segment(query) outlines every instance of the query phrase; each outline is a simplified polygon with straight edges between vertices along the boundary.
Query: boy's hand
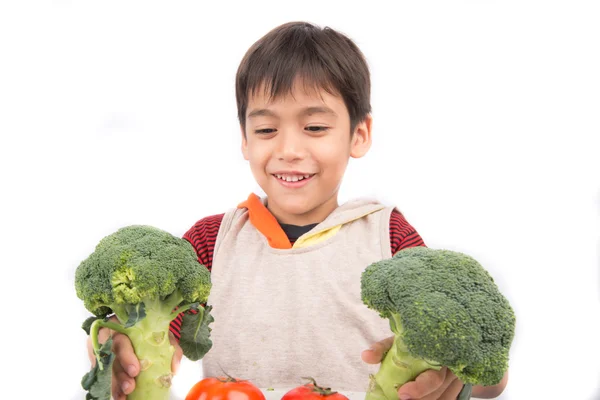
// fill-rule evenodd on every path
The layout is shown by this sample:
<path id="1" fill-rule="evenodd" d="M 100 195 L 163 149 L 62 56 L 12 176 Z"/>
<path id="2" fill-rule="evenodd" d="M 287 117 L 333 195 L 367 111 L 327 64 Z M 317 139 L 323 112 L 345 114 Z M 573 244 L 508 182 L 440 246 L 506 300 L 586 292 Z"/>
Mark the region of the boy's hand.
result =
<path id="1" fill-rule="evenodd" d="M 136 356 L 129 338 L 125 335 L 105 328 L 101 328 L 98 334 L 99 343 L 105 343 L 112 331 L 113 343 L 113 351 L 115 355 L 115 359 L 113 363 L 112 386 L 112 396 L 114 400 L 126 400 L 126 396 L 134 390 L 135 386 L 135 377 L 139 374 L 140 368 L 139 361 Z M 169 331 L 169 339 L 175 350 L 172 362 L 172 369 L 174 375 L 180 364 L 183 353 L 181 348 L 173 335 Z M 90 338 L 88 338 L 88 354 L 93 367 L 96 362 Z"/>
<path id="2" fill-rule="evenodd" d="M 456 400 L 463 387 L 463 383 L 445 366 L 440 371 L 428 370 L 420 374 L 416 379 L 401 386 L 398 390 L 398 396 L 400 400 Z M 362 359 L 367 363 L 372 364 L 376 364 L 381 362 L 385 353 L 387 352 L 393 343 L 394 339 L 393 336 L 376 343 L 362 353 Z"/>

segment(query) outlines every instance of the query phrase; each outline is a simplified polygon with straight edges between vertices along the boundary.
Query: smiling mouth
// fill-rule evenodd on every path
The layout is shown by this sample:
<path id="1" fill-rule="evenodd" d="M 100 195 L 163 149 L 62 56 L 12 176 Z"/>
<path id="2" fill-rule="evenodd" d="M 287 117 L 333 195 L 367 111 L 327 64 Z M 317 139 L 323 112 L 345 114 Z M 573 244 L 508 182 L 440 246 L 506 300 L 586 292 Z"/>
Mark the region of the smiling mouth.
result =
<path id="1" fill-rule="evenodd" d="M 282 181 L 289 182 L 296 182 L 305 180 L 310 178 L 314 176 L 316 174 L 303 174 L 299 175 L 293 174 L 273 174 L 273 176 Z"/>

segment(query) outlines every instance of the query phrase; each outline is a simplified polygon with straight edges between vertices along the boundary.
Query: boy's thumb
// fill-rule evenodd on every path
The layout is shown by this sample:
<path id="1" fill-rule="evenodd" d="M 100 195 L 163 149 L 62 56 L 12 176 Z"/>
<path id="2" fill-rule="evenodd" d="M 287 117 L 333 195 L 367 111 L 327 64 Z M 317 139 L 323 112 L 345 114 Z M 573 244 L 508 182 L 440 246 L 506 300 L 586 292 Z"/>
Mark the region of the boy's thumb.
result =
<path id="1" fill-rule="evenodd" d="M 376 364 L 381 362 L 386 352 L 390 349 L 392 345 L 394 340 L 394 335 L 381 341 L 374 343 L 369 349 L 362 351 L 361 357 L 363 361 L 369 364 Z"/>

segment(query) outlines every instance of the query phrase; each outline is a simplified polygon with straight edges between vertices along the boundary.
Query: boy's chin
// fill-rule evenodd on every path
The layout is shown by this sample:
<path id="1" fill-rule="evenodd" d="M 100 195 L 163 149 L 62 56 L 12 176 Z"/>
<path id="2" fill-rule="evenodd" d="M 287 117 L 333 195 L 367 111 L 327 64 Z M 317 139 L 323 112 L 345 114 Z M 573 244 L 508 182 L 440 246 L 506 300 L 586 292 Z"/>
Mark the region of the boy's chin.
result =
<path id="1" fill-rule="evenodd" d="M 273 194 L 274 197 L 269 197 L 267 192 L 267 200 L 273 205 L 277 212 L 279 218 L 286 219 L 292 216 L 292 219 L 303 218 L 307 218 L 311 220 L 306 222 L 306 224 L 315 222 L 312 219 L 323 217 L 314 214 L 320 214 L 325 203 L 327 203 L 326 199 L 319 198 L 318 196 L 284 194 Z"/>
<path id="2" fill-rule="evenodd" d="M 270 198 L 267 193 L 268 201 L 272 203 L 277 209 L 280 212 L 290 215 L 300 216 L 308 213 L 315 208 L 312 204 L 314 200 L 311 202 L 307 196 L 291 195 L 287 194 L 283 195 L 279 194 L 273 194 Z"/>

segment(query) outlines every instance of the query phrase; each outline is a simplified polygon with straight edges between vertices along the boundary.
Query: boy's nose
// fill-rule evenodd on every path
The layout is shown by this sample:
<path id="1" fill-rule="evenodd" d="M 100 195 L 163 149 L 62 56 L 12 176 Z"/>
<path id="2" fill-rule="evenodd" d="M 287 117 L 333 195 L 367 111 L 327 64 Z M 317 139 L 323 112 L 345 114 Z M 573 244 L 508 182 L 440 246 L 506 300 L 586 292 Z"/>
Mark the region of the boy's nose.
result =
<path id="1" fill-rule="evenodd" d="M 305 158 L 306 156 L 306 150 L 302 139 L 300 135 L 292 133 L 279 134 L 279 142 L 277 147 L 276 154 L 277 159 L 282 161 L 289 162 Z"/>

